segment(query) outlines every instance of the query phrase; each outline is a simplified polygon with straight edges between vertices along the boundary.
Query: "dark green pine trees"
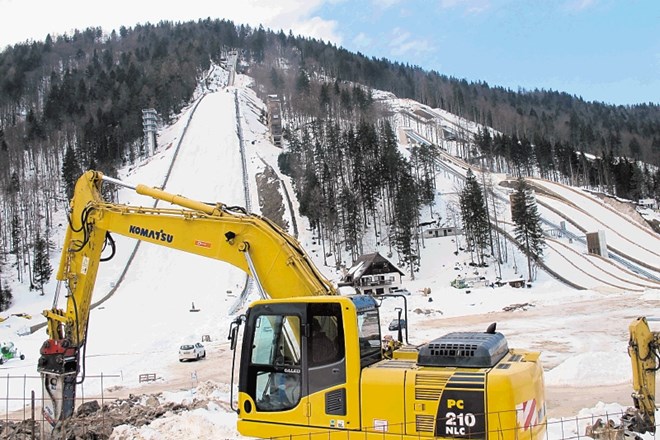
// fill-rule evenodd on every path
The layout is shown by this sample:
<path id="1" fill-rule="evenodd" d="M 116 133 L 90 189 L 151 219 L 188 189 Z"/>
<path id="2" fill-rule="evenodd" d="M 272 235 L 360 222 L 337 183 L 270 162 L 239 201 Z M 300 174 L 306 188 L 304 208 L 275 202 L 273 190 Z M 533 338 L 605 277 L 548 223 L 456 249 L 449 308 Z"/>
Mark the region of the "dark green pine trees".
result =
<path id="1" fill-rule="evenodd" d="M 485 263 L 485 250 L 489 244 L 490 224 L 483 193 L 472 171 L 468 170 L 466 177 L 465 185 L 459 196 L 459 201 L 465 236 L 474 261 L 474 253 L 476 253 L 477 259 L 477 264 L 482 265 Z"/>
<path id="2" fill-rule="evenodd" d="M 409 166 L 404 166 L 400 171 L 397 185 L 398 189 L 395 195 L 394 205 L 395 217 L 394 227 L 395 225 L 394 238 L 395 246 L 405 267 L 408 269 L 411 279 L 415 280 L 415 272 L 419 266 L 419 258 L 416 241 L 415 232 L 418 223 L 420 203 L 418 190 Z"/>
<path id="3" fill-rule="evenodd" d="M 8 284 L 4 279 L 2 275 L 2 265 L 0 265 L 0 311 L 4 311 L 8 309 L 12 304 L 13 299 L 13 295 L 11 289 Z"/>
<path id="4" fill-rule="evenodd" d="M 40 290 L 42 296 L 44 294 L 43 286 L 49 281 L 52 274 L 52 268 L 50 264 L 48 256 L 47 241 L 38 234 L 35 241 L 35 249 L 33 273 L 33 280 L 32 284 L 35 289 Z"/>
<path id="5" fill-rule="evenodd" d="M 65 154 L 62 166 L 62 177 L 65 184 L 66 192 L 69 199 L 73 196 L 75 185 L 82 172 L 76 156 L 74 148 L 68 144 Z"/>
<path id="6" fill-rule="evenodd" d="M 515 235 L 519 245 L 527 256 L 528 268 L 528 280 L 533 281 L 532 268 L 532 260 L 536 261 L 542 259 L 543 249 L 545 242 L 541 225 L 541 221 L 534 196 L 526 181 L 522 177 L 518 179 L 516 190 L 512 196 L 511 205 L 512 220 L 515 225 Z"/>

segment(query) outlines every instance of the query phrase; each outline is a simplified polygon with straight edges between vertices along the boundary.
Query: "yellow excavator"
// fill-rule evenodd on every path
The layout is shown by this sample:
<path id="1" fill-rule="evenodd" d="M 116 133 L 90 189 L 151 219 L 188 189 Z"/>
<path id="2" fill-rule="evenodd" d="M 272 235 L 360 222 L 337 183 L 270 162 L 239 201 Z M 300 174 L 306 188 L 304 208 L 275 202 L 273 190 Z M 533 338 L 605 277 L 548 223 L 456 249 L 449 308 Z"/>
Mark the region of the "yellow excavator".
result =
<path id="1" fill-rule="evenodd" d="M 633 375 L 633 391 L 632 395 L 634 408 L 624 422 L 626 431 L 641 433 L 655 433 L 656 427 L 655 413 L 657 408 L 655 400 L 656 386 L 656 374 L 660 367 L 660 331 L 651 331 L 648 322 L 649 318 L 639 317 L 629 325 L 630 337 L 628 351 L 631 358 Z"/>
<path id="2" fill-rule="evenodd" d="M 133 186 L 90 170 L 79 178 L 70 204 L 68 228 L 57 275 L 59 283 L 52 309 L 45 310 L 48 338 L 41 347 L 38 365 L 44 388 L 44 415 L 54 426 L 72 416 L 76 405 L 76 384 L 84 379 L 84 360 L 92 292 L 104 248 L 114 246 L 110 232 L 167 247 L 227 262 L 251 275 L 262 297 L 229 325 L 229 336 L 234 354 L 234 366 L 239 345 L 238 395 L 231 402 L 238 415 L 238 431 L 245 436 L 268 438 L 304 436 L 328 439 L 395 439 L 446 438 L 502 440 L 523 438 L 532 440 L 544 438 L 546 419 L 543 374 L 538 352 L 510 348 L 504 336 L 492 325 L 483 332 L 453 332 L 416 347 L 397 341 L 383 346 L 378 298 L 354 293 L 345 295 L 320 273 L 298 241 L 268 219 L 221 203 L 204 203 L 143 185 Z M 103 182 L 133 189 L 137 193 L 170 203 L 174 208 L 150 208 L 106 202 L 102 195 Z M 57 308 L 62 285 L 66 299 L 66 309 Z"/>
<path id="3" fill-rule="evenodd" d="M 629 338 L 628 351 L 632 366 L 633 392 L 631 396 L 633 400 L 633 407 L 628 408 L 623 415 L 619 423 L 610 420 L 606 422 L 600 419 L 586 428 L 586 435 L 595 439 L 608 440 L 620 440 L 641 438 L 639 434 L 656 433 L 656 375 L 660 367 L 660 331 L 652 331 L 648 322 L 653 318 L 637 317 L 629 326 Z"/>

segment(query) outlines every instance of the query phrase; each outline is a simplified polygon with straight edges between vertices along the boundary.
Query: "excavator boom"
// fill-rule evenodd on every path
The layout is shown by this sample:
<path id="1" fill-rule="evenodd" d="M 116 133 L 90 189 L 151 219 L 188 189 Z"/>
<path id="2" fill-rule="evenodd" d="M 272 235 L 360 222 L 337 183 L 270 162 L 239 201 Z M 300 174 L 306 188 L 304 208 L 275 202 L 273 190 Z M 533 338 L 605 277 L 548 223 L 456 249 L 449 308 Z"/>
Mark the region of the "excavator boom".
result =
<path id="1" fill-rule="evenodd" d="M 640 438 L 639 434 L 656 433 L 656 374 L 660 367 L 660 332 L 650 330 L 648 322 L 651 318 L 637 317 L 629 326 L 629 339 L 628 352 L 631 360 L 633 389 L 632 397 L 634 406 L 627 409 L 621 418 L 620 424 L 610 420 L 605 422 L 600 418 L 595 424 L 587 426 L 586 435 L 599 440 L 619 440 Z"/>
<path id="2" fill-rule="evenodd" d="M 108 233 L 112 232 L 170 248 L 227 262 L 255 278 L 262 297 L 284 298 L 335 294 L 334 287 L 318 270 L 296 240 L 266 218 L 218 203 L 208 204 L 143 185 L 132 186 L 94 171 L 88 171 L 78 180 L 70 206 L 69 226 L 67 230 L 57 275 L 60 284 L 52 308 L 43 312 L 47 320 L 48 340 L 43 344 L 38 366 L 50 405 L 46 405 L 45 415 L 53 424 L 71 415 L 75 404 L 75 385 L 81 369 L 80 360 L 84 353 L 92 295 L 102 252 L 107 243 L 113 244 Z M 172 204 L 174 208 L 154 208 L 124 205 L 105 201 L 102 195 L 102 185 L 104 181 L 134 189 L 137 193 Z M 62 284 L 65 289 L 66 309 L 57 308 L 58 299 Z"/>
<path id="3" fill-rule="evenodd" d="M 655 418 L 656 404 L 655 400 L 656 390 L 656 374 L 660 366 L 660 332 L 651 332 L 648 322 L 648 318 L 639 317 L 629 325 L 630 338 L 628 350 L 631 359 L 633 376 L 633 391 L 632 396 L 635 410 L 637 414 L 630 423 L 629 429 L 638 433 L 656 432 Z"/>

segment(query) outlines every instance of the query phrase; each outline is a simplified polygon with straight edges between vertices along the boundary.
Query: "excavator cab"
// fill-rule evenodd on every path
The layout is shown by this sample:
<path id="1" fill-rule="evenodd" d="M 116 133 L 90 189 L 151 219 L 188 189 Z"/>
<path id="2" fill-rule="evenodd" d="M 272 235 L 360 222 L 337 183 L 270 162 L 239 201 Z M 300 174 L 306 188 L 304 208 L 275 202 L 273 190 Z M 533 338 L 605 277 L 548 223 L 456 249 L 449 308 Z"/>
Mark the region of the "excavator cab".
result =
<path id="1" fill-rule="evenodd" d="M 361 368 L 382 360 L 380 325 L 376 302 L 369 296 L 356 295 L 351 297 L 340 296 L 258 301 L 250 307 L 245 319 L 246 323 L 241 350 L 238 411 L 240 416 L 239 429 L 249 435 L 265 436 L 266 430 L 273 435 L 272 429 L 287 431 L 287 425 L 324 428 L 359 426 L 359 389 L 357 381 Z"/>
<path id="2" fill-rule="evenodd" d="M 509 349 L 505 337 L 491 326 L 486 332 L 454 332 L 417 347 L 405 346 L 386 356 L 382 343 L 377 299 L 363 295 L 333 296 L 256 301 L 239 322 L 245 321 L 238 375 L 238 431 L 244 436 L 266 438 L 290 438 L 298 435 L 334 439 L 360 439 L 448 437 L 480 440 L 525 438 L 536 439 L 544 437 L 546 419 L 541 365 L 538 361 L 539 353 Z M 233 325 L 229 335 L 235 350 L 238 331 Z"/>

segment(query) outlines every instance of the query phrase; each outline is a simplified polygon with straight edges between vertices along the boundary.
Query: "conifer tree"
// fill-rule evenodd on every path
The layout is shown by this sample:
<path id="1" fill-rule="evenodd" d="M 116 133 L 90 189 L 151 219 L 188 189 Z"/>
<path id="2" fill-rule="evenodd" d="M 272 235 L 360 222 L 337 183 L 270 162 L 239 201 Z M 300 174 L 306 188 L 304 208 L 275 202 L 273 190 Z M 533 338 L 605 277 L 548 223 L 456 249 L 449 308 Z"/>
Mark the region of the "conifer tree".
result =
<path id="1" fill-rule="evenodd" d="M 417 190 L 409 167 L 404 167 L 399 177 L 398 188 L 394 203 L 395 217 L 395 223 L 394 240 L 396 249 L 405 266 L 409 269 L 410 273 L 411 279 L 415 279 L 414 274 L 419 265 L 419 258 L 416 250 L 415 243 L 416 238 L 415 233 L 417 226 L 420 204 Z"/>
<path id="2" fill-rule="evenodd" d="M 360 207 L 359 198 L 354 188 L 344 186 L 339 197 L 341 207 L 342 229 L 346 250 L 350 252 L 352 260 L 355 260 L 361 253 L 361 238 L 363 231 L 362 226 L 363 222 L 360 216 Z"/>
<path id="3" fill-rule="evenodd" d="M 478 264 L 484 265 L 484 251 L 488 245 L 489 239 L 490 226 L 483 193 L 472 171 L 468 170 L 466 177 L 465 186 L 459 195 L 459 203 L 464 226 L 464 234 L 470 248 L 475 250 L 477 254 Z"/>
<path id="4" fill-rule="evenodd" d="M 68 198 L 72 197 L 74 192 L 75 184 L 81 173 L 80 166 L 75 154 L 74 148 L 70 145 L 68 145 L 64 157 L 62 167 L 62 177 L 64 182 Z"/>
<path id="5" fill-rule="evenodd" d="M 49 281 L 52 274 L 52 267 L 49 260 L 48 255 L 47 242 L 38 233 L 35 242 L 35 246 L 33 282 L 34 288 L 40 290 L 42 295 L 44 295 L 43 286 Z"/>
<path id="6" fill-rule="evenodd" d="M 16 263 L 15 266 L 17 270 L 17 276 L 21 282 L 22 268 L 21 262 L 22 256 L 22 246 L 21 223 L 19 216 L 17 212 L 13 212 L 11 220 L 10 229 L 10 253 L 14 255 L 16 259 Z"/>
<path id="7" fill-rule="evenodd" d="M 310 82 L 309 77 L 306 71 L 302 69 L 301 69 L 298 76 L 296 84 L 296 91 L 302 93 L 308 93 L 310 89 Z"/>
<path id="8" fill-rule="evenodd" d="M 11 289 L 7 283 L 3 282 L 0 286 L 0 311 L 4 311 L 8 309 L 12 305 L 13 299 L 13 295 Z"/>
<path id="9" fill-rule="evenodd" d="M 11 290 L 9 286 L 2 276 L 2 272 L 3 268 L 1 263 L 2 262 L 0 258 L 0 311 L 4 311 L 11 306 L 12 300 L 13 298 Z"/>
<path id="10" fill-rule="evenodd" d="M 541 221 L 534 196 L 525 179 L 521 177 L 517 182 L 517 187 L 512 197 L 511 203 L 512 219 L 515 225 L 515 235 L 521 248 L 527 256 L 528 268 L 528 280 L 532 282 L 532 260 L 538 260 L 542 258 L 543 252 L 543 247 L 545 243 L 541 226 Z"/>

